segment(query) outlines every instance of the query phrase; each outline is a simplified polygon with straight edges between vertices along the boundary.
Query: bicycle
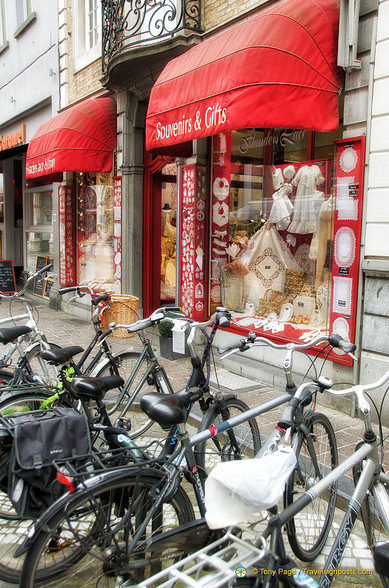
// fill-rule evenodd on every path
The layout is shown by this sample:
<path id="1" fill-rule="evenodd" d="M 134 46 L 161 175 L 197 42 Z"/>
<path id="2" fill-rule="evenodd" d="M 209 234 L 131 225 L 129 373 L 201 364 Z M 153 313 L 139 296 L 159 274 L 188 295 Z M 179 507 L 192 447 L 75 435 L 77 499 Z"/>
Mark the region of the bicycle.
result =
<path id="1" fill-rule="evenodd" d="M 103 398 L 106 392 L 123 384 L 123 380 L 118 376 L 111 376 L 103 378 L 74 378 L 67 388 L 69 403 L 62 397 L 60 405 L 73 409 L 76 402 L 87 417 L 93 451 L 90 456 L 82 456 L 78 458 L 85 465 L 84 480 L 93 475 L 96 462 L 115 466 L 127 464 L 134 461 L 145 461 L 146 457 L 145 451 L 150 449 L 153 442 L 146 444 L 144 448 L 136 446 L 125 430 L 113 426 L 108 415 Z M 0 416 L 0 523 L 2 527 L 2 544 L 0 566 L 0 578 L 6 582 L 18 583 L 20 576 L 21 560 L 15 559 L 15 551 L 29 529 L 35 523 L 33 519 L 20 517 L 13 507 L 8 492 L 8 479 L 12 441 L 12 431 L 18 418 L 26 413 L 14 413 L 9 416 Z M 94 404 L 94 415 L 91 414 L 90 403 Z M 4 540 L 12 537 L 12 542 L 8 541 L 4 545 Z M 60 465 L 66 468 L 66 461 Z M 37 404 L 36 409 L 43 408 Z M 53 401 L 49 407 L 55 406 Z"/>
<path id="2" fill-rule="evenodd" d="M 137 398 L 143 387 L 149 391 L 155 381 L 156 390 L 166 393 L 173 392 L 164 368 L 160 366 L 149 341 L 143 336 L 145 341 L 143 353 L 139 353 L 128 349 L 112 353 L 106 337 L 114 328 L 104 334 L 101 327 L 102 314 L 110 300 L 108 292 L 95 297 L 90 286 L 73 286 L 59 289 L 60 295 L 73 291 L 81 297 L 88 293 L 91 297 L 91 320 L 95 333 L 86 350 L 77 345 L 63 348 L 53 344 L 39 353 L 40 364 L 54 373 L 49 380 L 55 389 L 58 383 L 63 387 L 75 376 L 104 377 L 108 375 L 121 375 L 126 383 L 115 392 L 116 399 L 111 403 L 112 395 L 109 400 L 109 416 L 116 414 L 124 399 L 129 397 L 115 422 L 119 427 L 131 429 L 132 439 L 141 435 L 153 424 L 138 411 L 133 411 L 131 420 L 123 418 L 130 408 L 136 407 L 139 402 Z M 31 389 L 24 390 L 11 387 L 5 397 L 5 402 L 0 401 L 0 412 L 8 411 L 36 409 L 52 396 L 52 391 L 43 389 L 36 391 L 34 396 Z M 165 314 L 170 308 L 163 308 L 156 311 L 146 319 L 136 322 L 133 333 L 154 325 L 164 318 Z M 81 358 L 76 362 L 73 358 L 82 352 Z M 24 365 L 20 365 L 20 370 L 24 370 Z M 145 373 L 145 366 L 150 366 Z"/>
<path id="3" fill-rule="evenodd" d="M 151 462 L 148 467 L 126 468 L 89 479 L 85 487 L 81 482 L 73 494 L 57 501 L 35 525 L 34 533 L 27 539 L 22 549 L 29 552 L 22 575 L 27 587 L 32 586 L 38 570 L 43 569 L 47 558 L 48 546 L 54 534 L 64 538 L 63 549 L 56 568 L 56 575 L 47 575 L 44 586 L 53 586 L 60 574 L 70 580 L 72 573 L 79 574 L 86 569 L 88 577 L 84 586 L 93 586 L 99 577 L 99 585 L 104 580 L 109 585 L 127 580 L 129 585 L 141 576 L 148 575 L 169 561 L 175 561 L 197 547 L 208 543 L 212 535 L 204 521 L 205 507 L 202 477 L 192 448 L 228 429 L 233 429 L 243 423 L 287 402 L 282 422 L 299 412 L 300 404 L 308 402 L 307 390 L 309 385 L 321 390 L 321 383 L 307 383 L 298 388 L 295 394 L 287 393 L 189 437 L 186 427 L 187 405 L 201 395 L 201 389 L 189 388 L 185 397 L 177 395 L 168 396 L 153 394 L 145 395 L 141 401 L 141 405 L 151 417 L 163 426 L 177 426 L 179 444 L 163 463 Z M 201 518 L 165 531 L 153 524 L 154 518 L 163 506 L 166 499 L 174 496 L 184 476 L 192 484 Z M 280 440 L 279 427 L 274 432 L 259 451 L 264 453 L 275 450 Z M 111 520 L 111 512 L 116 512 L 120 504 L 121 519 Z M 74 553 L 77 554 L 78 567 L 72 571 Z M 332 343 L 340 347 L 343 343 L 340 338 L 334 338 Z M 308 425 L 308 432 L 301 428 L 297 434 L 310 436 Z M 96 538 L 95 525 L 99 525 L 99 538 Z M 317 468 L 317 460 L 312 446 L 312 455 Z M 321 337 L 316 341 L 328 341 L 329 337 Z M 331 520 L 327 516 L 325 524 L 329 525 Z M 57 554 L 51 554 L 50 563 Z M 69 541 L 71 548 L 66 552 Z"/>
<path id="4" fill-rule="evenodd" d="M 309 487 L 301 497 L 277 514 L 275 509 L 260 537 L 252 541 L 243 540 L 230 531 L 224 537 L 146 581 L 138 584 L 136 588 L 144 588 L 163 584 L 167 588 L 175 586 L 178 578 L 181 586 L 211 586 L 269 587 L 278 586 L 280 581 L 287 586 L 305 585 L 313 587 L 329 587 L 335 576 L 360 512 L 368 544 L 373 554 L 376 568 L 384 587 L 389 586 L 389 476 L 382 468 L 383 437 L 379 418 L 380 442 L 372 428 L 370 405 L 366 398 L 367 392 L 381 387 L 389 382 L 389 371 L 375 382 L 365 385 L 358 384 L 342 390 L 334 390 L 332 382 L 326 378 L 322 383 L 326 392 L 336 396 L 355 396 L 364 425 L 363 439 L 356 447 L 354 452 L 323 478 Z M 318 582 L 303 570 L 287 555 L 281 530 L 299 513 L 303 514 L 308 506 L 314 502 L 352 468 L 355 482 L 355 487 L 323 568 L 324 572 Z M 256 570 L 241 580 L 237 580 L 236 569 L 238 565 Z"/>
<path id="5" fill-rule="evenodd" d="M 5 345 L 10 344 L 6 351 L 0 359 L 0 372 L 1 384 L 9 386 L 16 386 L 34 381 L 43 384 L 51 384 L 55 378 L 52 368 L 40 358 L 40 354 L 43 349 L 59 347 L 53 343 L 49 343 L 45 335 L 38 327 L 38 321 L 34 315 L 36 311 L 32 303 L 22 297 L 34 279 L 50 270 L 54 264 L 50 264 L 30 274 L 21 290 L 11 295 L 0 294 L 0 301 L 9 301 L 9 317 L 0 319 L 0 342 Z M 8 370 L 12 365 L 12 359 L 16 352 L 18 359 L 12 372 Z M 23 306 L 23 313 L 16 312 L 14 307 L 18 305 Z M 13 327 L 2 326 L 13 322 Z M 22 320 L 25 325 L 17 326 Z M 25 350 L 22 344 L 27 344 Z"/>
<path id="6" fill-rule="evenodd" d="M 102 424 L 109 420 L 106 404 L 102 402 L 102 394 L 98 395 L 99 389 L 104 379 L 111 383 L 108 389 L 115 390 L 116 386 L 112 385 L 112 381 L 117 384 L 118 377 L 99 378 L 89 377 L 71 377 L 68 382 L 67 376 L 68 372 L 62 367 L 59 371 L 59 378 L 63 385 L 63 389 L 59 394 L 53 390 L 48 398 L 46 389 L 40 393 L 33 393 L 29 392 L 15 395 L 5 403 L 0 404 L 0 409 L 3 414 L 13 412 L 19 407 L 36 409 L 49 408 L 55 403 L 71 406 L 74 404 L 74 396 L 81 397 L 82 410 L 87 416 L 91 427 L 97 436 L 103 429 Z M 193 357 L 193 369 L 189 382 L 190 386 L 196 381 L 203 386 L 202 395 L 206 392 L 207 379 L 204 374 L 201 362 L 192 349 Z M 44 354 L 46 359 L 58 364 L 71 357 L 74 352 L 74 348 L 50 350 Z M 157 460 L 163 460 L 173 452 L 177 439 L 177 433 L 175 425 L 171 430 Z M 164 317 L 164 312 L 157 311 L 148 318 L 126 327 L 136 332 L 136 331 Z M 6 566 L 4 554 L 3 562 L 0 566 L 0 576 L 9 581 L 16 576 L 8 570 L 12 568 L 11 561 Z M 252 443 L 256 450 L 260 434 L 255 421 L 252 426 L 255 436 Z M 0 507 L 0 516 L 7 515 L 10 503 L 6 501 L 5 507 Z M 148 460 L 150 456 L 145 457 L 142 452 L 135 454 L 142 463 Z M 126 445 L 133 447 L 133 441 L 128 436 L 124 435 Z M 228 409 L 230 398 L 223 403 L 219 399 L 218 406 L 225 405 L 224 410 Z M 191 504 L 180 489 L 180 495 L 184 504 Z M 181 399 L 188 391 L 183 389 L 179 394 Z M 240 451 L 240 443 L 236 441 L 236 451 Z M 190 518 L 193 518 L 193 509 L 189 509 Z M 108 331 L 100 337 L 107 337 Z M 193 334 L 197 326 L 193 325 Z M 216 326 L 220 319 L 216 319 Z M 249 407 L 243 405 L 244 410 Z M 187 414 L 189 414 L 189 402 Z M 188 513 L 187 507 L 184 513 Z M 19 539 L 23 538 L 20 533 Z M 92 410 L 97 412 L 92 414 Z M 114 324 L 111 329 L 115 328 Z"/>

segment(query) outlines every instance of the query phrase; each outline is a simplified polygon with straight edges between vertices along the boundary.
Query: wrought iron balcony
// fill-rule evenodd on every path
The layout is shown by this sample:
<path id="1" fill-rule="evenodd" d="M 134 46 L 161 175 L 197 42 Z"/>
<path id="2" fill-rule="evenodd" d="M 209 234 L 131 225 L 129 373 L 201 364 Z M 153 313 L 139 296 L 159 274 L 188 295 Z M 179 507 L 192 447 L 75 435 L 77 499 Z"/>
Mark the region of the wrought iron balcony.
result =
<path id="1" fill-rule="evenodd" d="M 144 44 L 148 44 L 173 36 L 180 31 L 188 31 L 201 32 L 201 0 L 102 0 L 103 18 L 103 32 L 102 69 L 104 73 L 113 57 L 130 48 Z"/>

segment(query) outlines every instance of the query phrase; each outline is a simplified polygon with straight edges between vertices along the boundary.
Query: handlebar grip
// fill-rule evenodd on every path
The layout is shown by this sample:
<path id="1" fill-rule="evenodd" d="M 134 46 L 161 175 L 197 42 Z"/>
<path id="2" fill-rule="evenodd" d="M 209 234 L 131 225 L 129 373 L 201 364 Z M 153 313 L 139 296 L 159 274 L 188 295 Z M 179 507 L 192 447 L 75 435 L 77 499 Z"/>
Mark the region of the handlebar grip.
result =
<path id="1" fill-rule="evenodd" d="M 244 350 L 245 349 L 246 341 L 245 339 L 241 339 L 239 342 L 218 346 L 218 350 L 219 354 L 222 354 L 236 349 L 240 349 Z"/>
<path id="2" fill-rule="evenodd" d="M 37 274 L 41 274 L 47 271 L 48 271 L 53 268 L 53 263 L 52 263 L 48 264 L 48 265 L 44 267 L 39 270 L 38 270 Z"/>
<path id="3" fill-rule="evenodd" d="M 69 287 L 64 287 L 59 289 L 58 291 L 60 295 L 62 295 L 66 293 L 71 292 L 77 291 L 78 286 L 73 286 Z"/>
<path id="4" fill-rule="evenodd" d="M 92 298 L 91 302 L 93 306 L 97 306 L 101 301 L 105 301 L 109 300 L 109 293 L 106 292 L 94 298 Z"/>
<path id="5" fill-rule="evenodd" d="M 138 321 L 132 325 L 127 327 L 127 332 L 132 333 L 137 332 L 153 326 L 154 322 L 148 319 L 143 319 L 139 321 Z"/>
<path id="6" fill-rule="evenodd" d="M 99 337 L 99 341 L 102 341 L 111 334 L 114 330 L 113 328 L 108 328 L 107 330 L 102 333 Z"/>
<path id="7" fill-rule="evenodd" d="M 334 347 L 339 348 L 345 352 L 346 353 L 351 353 L 356 350 L 356 345 L 344 339 L 339 335 L 336 333 L 334 333 L 330 335 L 328 339 L 330 344 Z"/>
<path id="8" fill-rule="evenodd" d="M 224 315 L 220 315 L 222 316 L 218 317 L 218 323 L 220 327 L 222 327 L 226 328 L 230 326 L 230 322 L 228 318 Z"/>
<path id="9" fill-rule="evenodd" d="M 166 312 L 181 312 L 181 307 L 173 307 L 168 306 L 170 307 L 163 307 L 163 311 Z"/>

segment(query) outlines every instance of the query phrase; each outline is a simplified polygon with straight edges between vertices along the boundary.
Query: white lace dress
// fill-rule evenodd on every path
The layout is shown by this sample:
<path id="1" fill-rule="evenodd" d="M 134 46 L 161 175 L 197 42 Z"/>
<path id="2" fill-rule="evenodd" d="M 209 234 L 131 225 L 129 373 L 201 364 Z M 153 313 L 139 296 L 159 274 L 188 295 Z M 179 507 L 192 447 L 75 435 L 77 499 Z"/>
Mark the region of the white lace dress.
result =
<path id="1" fill-rule="evenodd" d="M 324 194 L 316 188 L 324 182 L 320 169 L 316 164 L 311 166 L 304 166 L 300 168 L 292 181 L 292 185 L 297 186 L 296 196 L 294 204 L 294 212 L 293 219 L 288 228 L 288 233 L 309 234 L 314 232 L 316 227 L 321 205 L 324 199 Z"/>

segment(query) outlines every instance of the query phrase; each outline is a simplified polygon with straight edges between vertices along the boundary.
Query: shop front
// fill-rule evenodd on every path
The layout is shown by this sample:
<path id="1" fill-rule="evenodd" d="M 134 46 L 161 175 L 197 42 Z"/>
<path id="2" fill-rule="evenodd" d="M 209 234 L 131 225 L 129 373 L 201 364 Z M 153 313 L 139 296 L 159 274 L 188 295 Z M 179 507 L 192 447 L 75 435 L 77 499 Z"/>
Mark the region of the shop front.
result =
<path id="1" fill-rule="evenodd" d="M 115 176 L 114 151 L 116 147 L 116 101 L 110 97 L 99 97 L 87 99 L 65 110 L 39 127 L 28 146 L 26 161 L 26 180 L 32 195 L 32 225 L 28 241 L 28 258 L 30 266 L 38 256 L 53 254 L 50 244 L 43 249 L 45 233 L 42 226 L 49 217 L 48 186 L 53 185 L 57 196 L 58 206 L 51 205 L 51 214 L 56 220 L 58 247 L 53 256 L 58 255 L 58 277 L 60 286 L 69 286 L 77 284 L 93 284 L 96 291 L 107 291 L 121 293 L 121 178 Z M 38 223 L 37 232 L 33 233 L 34 223 Z"/>
<path id="2" fill-rule="evenodd" d="M 177 156 L 178 231 L 177 254 L 177 298 L 187 315 L 199 320 L 209 316 L 219 304 L 236 312 L 238 325 L 231 330 L 239 334 L 252 330 L 280 341 L 307 339 L 317 332 L 336 332 L 351 340 L 355 338 L 365 150 L 364 137 L 350 137 L 342 121 L 342 97 L 343 71 L 336 66 L 339 5 L 333 0 L 310 1 L 288 0 L 254 15 L 209 38 L 167 64 L 152 89 L 146 120 L 146 149 L 154 155 L 152 161 Z M 348 356 L 332 354 L 337 363 L 352 364 Z M 193 149 L 188 159 L 181 155 L 190 144 Z"/>

